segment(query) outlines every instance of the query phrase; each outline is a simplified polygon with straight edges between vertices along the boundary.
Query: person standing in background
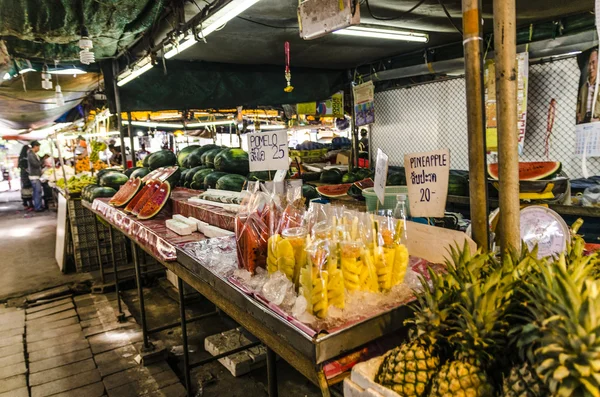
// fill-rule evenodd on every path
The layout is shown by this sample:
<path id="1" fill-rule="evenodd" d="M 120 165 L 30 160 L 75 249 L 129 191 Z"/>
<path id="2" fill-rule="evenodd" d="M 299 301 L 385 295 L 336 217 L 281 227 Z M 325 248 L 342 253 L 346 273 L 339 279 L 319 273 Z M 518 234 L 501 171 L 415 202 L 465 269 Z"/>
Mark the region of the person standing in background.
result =
<path id="1" fill-rule="evenodd" d="M 583 66 L 581 68 L 581 76 L 582 80 L 579 87 L 578 100 L 576 114 L 576 124 L 587 123 L 600 120 L 600 95 L 595 96 L 596 84 L 598 73 L 598 49 L 597 47 L 589 51 L 589 55 L 586 62 L 583 62 Z M 594 100 L 595 100 L 597 105 L 593 106 Z M 585 55 L 587 53 L 584 53 L 579 56 Z"/>
<path id="2" fill-rule="evenodd" d="M 37 141 L 31 141 L 31 150 L 29 150 L 27 158 L 29 178 L 32 184 L 33 190 L 33 198 L 34 210 L 37 212 L 45 211 L 42 204 L 42 197 L 43 193 L 42 184 L 40 180 L 42 173 L 42 161 L 37 154 L 40 148 L 40 143 Z"/>
<path id="3" fill-rule="evenodd" d="M 18 162 L 18 166 L 20 170 L 21 196 L 23 203 L 24 208 L 29 211 L 33 210 L 32 195 L 32 184 L 29 178 L 28 171 L 28 162 L 27 158 L 30 147 L 27 144 L 22 147 L 19 157 Z"/>
<path id="4" fill-rule="evenodd" d="M 137 160 L 144 161 L 142 160 L 151 153 L 146 150 L 146 148 L 145 143 L 141 143 L 141 148 L 137 153 Z"/>

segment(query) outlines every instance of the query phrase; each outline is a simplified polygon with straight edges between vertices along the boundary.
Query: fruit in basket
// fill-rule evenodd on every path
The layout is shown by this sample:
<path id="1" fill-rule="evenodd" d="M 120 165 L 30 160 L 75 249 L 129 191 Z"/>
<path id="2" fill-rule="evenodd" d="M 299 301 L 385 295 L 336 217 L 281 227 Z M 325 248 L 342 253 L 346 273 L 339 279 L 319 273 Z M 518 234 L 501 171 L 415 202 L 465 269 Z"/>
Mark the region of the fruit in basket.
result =
<path id="1" fill-rule="evenodd" d="M 161 150 L 151 154 L 143 159 L 148 159 L 147 163 L 150 170 L 155 170 L 159 168 L 177 165 L 177 157 L 172 151 L 168 150 Z"/>
<path id="2" fill-rule="evenodd" d="M 118 207 L 122 207 L 128 204 L 135 196 L 143 185 L 141 178 L 137 177 L 139 178 L 129 179 L 127 183 L 121 186 L 119 190 L 112 198 L 108 203 L 112 205 Z"/>
<path id="3" fill-rule="evenodd" d="M 206 176 L 214 172 L 214 169 L 209 168 L 207 169 L 202 169 L 197 171 L 194 175 L 192 179 L 192 183 L 190 187 L 193 189 L 200 190 L 204 190 L 205 188 L 204 181 Z"/>
<path id="4" fill-rule="evenodd" d="M 159 188 L 162 182 L 155 180 L 147 182 L 146 189 L 142 189 L 126 207 L 125 211 L 137 216 L 140 211 L 141 211 L 145 204 Z"/>
<path id="5" fill-rule="evenodd" d="M 214 189 L 216 186 L 218 180 L 223 176 L 228 175 L 228 174 L 224 172 L 215 171 L 205 176 L 204 183 L 205 189 L 210 189 L 208 188 Z"/>
<path id="6" fill-rule="evenodd" d="M 150 172 L 151 171 L 147 168 L 143 167 L 138 167 L 130 174 L 130 178 L 138 178 L 136 177 L 142 178 L 149 174 Z"/>
<path id="7" fill-rule="evenodd" d="M 112 171 L 104 174 L 99 178 L 99 182 L 100 186 L 104 186 L 111 187 L 117 191 L 120 187 L 120 186 L 126 183 L 129 179 L 126 175 L 120 172 Z"/>
<path id="8" fill-rule="evenodd" d="M 219 178 L 216 184 L 216 189 L 238 192 L 242 191 L 247 181 L 245 177 L 240 175 L 234 174 L 229 174 Z"/>
<path id="9" fill-rule="evenodd" d="M 149 219 L 157 215 L 164 206 L 168 201 L 170 197 L 171 190 L 170 186 L 168 182 L 163 182 L 159 187 L 146 202 L 142 208 L 137 215 L 137 218 L 142 220 Z"/>
<path id="10" fill-rule="evenodd" d="M 321 173 L 320 180 L 318 180 L 322 183 L 332 184 L 336 184 L 341 183 L 342 179 L 342 174 L 336 169 L 332 169 L 330 170 L 326 170 Z"/>
<path id="11" fill-rule="evenodd" d="M 349 190 L 352 185 L 351 183 L 346 183 L 348 184 L 326 185 L 317 187 L 316 190 L 321 196 L 331 198 L 338 198 L 347 196 Z"/>
<path id="12" fill-rule="evenodd" d="M 216 148 L 208 151 L 203 154 L 204 162 L 203 160 L 203 165 L 205 165 L 209 167 L 210 168 L 215 168 L 214 163 L 216 156 L 226 149 L 220 148 Z"/>
<path id="13" fill-rule="evenodd" d="M 185 167 L 187 163 L 186 159 L 187 159 L 190 154 L 197 149 L 200 148 L 200 145 L 190 145 L 180 150 L 177 154 L 177 164 L 181 167 Z"/>
<path id="14" fill-rule="evenodd" d="M 553 162 L 547 161 L 545 162 L 519 162 L 519 180 L 524 181 L 540 180 L 545 179 L 550 179 L 560 172 L 561 168 L 561 162 Z M 488 173 L 492 179 L 498 180 L 499 174 L 498 163 L 488 164 Z"/>
<path id="15" fill-rule="evenodd" d="M 249 172 L 249 164 L 248 153 L 242 149 L 236 148 L 227 148 L 217 154 L 214 159 L 214 168 L 218 171 L 238 174 L 246 176 Z"/>

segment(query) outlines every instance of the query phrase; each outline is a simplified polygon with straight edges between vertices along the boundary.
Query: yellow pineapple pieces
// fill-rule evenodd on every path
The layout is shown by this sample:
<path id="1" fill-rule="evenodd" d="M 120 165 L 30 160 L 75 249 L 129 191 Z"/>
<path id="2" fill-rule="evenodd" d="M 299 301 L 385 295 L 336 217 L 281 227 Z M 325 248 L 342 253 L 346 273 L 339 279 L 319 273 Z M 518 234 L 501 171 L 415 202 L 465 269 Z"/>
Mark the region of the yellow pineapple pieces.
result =
<path id="1" fill-rule="evenodd" d="M 376 271 L 378 279 L 379 288 L 382 290 L 390 290 L 392 286 L 392 277 L 395 253 L 395 249 L 391 247 L 383 246 L 385 247 L 379 247 L 377 251 L 376 266 Z"/>
<path id="2" fill-rule="evenodd" d="M 317 276 L 313 278 L 312 287 L 313 285 L 312 292 L 311 301 L 312 306 L 313 314 L 319 318 L 326 318 L 328 313 L 328 273 L 324 271 L 317 274 Z"/>
<path id="3" fill-rule="evenodd" d="M 329 272 L 329 279 L 327 293 L 328 303 L 341 309 L 345 308 L 345 304 L 344 281 L 342 271 L 336 269 Z"/>
<path id="4" fill-rule="evenodd" d="M 363 287 L 365 291 L 378 292 L 379 290 L 377 271 L 374 261 L 373 255 L 371 254 L 371 250 L 364 248 L 363 253 L 362 258 L 363 256 L 364 267 L 368 273 L 368 276 Z"/>
<path id="5" fill-rule="evenodd" d="M 276 272 L 278 269 L 278 258 L 279 256 L 277 246 L 278 242 L 281 240 L 281 236 L 278 234 L 273 234 L 268 240 L 268 247 L 267 266 L 267 270 L 269 274 Z"/>
<path id="6" fill-rule="evenodd" d="M 292 246 L 289 240 L 284 239 L 280 239 L 277 244 L 277 248 L 278 256 L 277 263 L 279 271 L 285 274 L 289 280 L 293 281 L 294 274 L 295 268 L 295 260 L 294 251 Z"/>
<path id="7" fill-rule="evenodd" d="M 349 291 L 354 291 L 360 288 L 360 265 L 362 265 L 362 262 L 357 261 L 356 258 L 350 258 L 342 256 L 341 261 L 341 266 L 343 274 L 345 288 Z"/>
<path id="8" fill-rule="evenodd" d="M 409 260 L 409 254 L 406 246 L 402 244 L 398 244 L 395 249 L 395 253 L 393 269 L 392 278 L 392 285 L 396 285 L 403 282 L 406 273 Z"/>
<path id="9" fill-rule="evenodd" d="M 307 311 L 311 314 L 313 314 L 312 305 L 311 300 L 312 302 L 312 266 L 308 266 L 301 269 L 299 281 L 300 285 L 300 293 L 303 295 L 307 302 Z"/>

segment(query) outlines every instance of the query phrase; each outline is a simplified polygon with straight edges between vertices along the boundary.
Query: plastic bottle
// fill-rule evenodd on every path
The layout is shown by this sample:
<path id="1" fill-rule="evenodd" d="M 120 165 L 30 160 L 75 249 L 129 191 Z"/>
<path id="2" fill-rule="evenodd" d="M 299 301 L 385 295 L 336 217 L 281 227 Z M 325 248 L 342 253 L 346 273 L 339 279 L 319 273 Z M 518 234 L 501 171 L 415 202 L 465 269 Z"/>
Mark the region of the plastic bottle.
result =
<path id="1" fill-rule="evenodd" d="M 406 242 L 407 229 L 407 225 L 406 223 L 407 219 L 406 202 L 407 196 L 404 194 L 397 194 L 397 203 L 393 213 L 393 217 L 399 221 L 402 227 L 401 236 L 402 243 Z"/>

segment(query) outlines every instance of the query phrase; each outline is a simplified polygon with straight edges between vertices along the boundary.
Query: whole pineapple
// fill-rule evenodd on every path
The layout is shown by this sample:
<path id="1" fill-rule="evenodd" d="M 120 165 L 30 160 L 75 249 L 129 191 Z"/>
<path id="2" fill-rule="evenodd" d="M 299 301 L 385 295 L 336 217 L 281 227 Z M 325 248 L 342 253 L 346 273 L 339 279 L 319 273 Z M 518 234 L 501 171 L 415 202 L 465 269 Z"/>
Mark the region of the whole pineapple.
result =
<path id="1" fill-rule="evenodd" d="M 549 395 L 548 391 L 541 379 L 528 362 L 520 365 L 512 367 L 508 376 L 503 379 L 503 397 L 544 397 Z"/>
<path id="2" fill-rule="evenodd" d="M 505 347 L 507 327 L 506 317 L 513 286 L 512 266 L 506 263 L 502 266 L 489 255 L 485 259 L 489 272 L 482 279 L 467 268 L 448 269 L 449 274 L 460 285 L 455 304 L 456 316 L 452 320 L 452 330 L 454 334 L 450 337 L 450 341 L 455 350 L 455 357 L 442 366 L 434 378 L 429 396 L 434 397 L 466 396 L 473 397 L 494 397 L 493 383 L 487 373 L 488 367 Z"/>
<path id="3" fill-rule="evenodd" d="M 458 285 L 453 278 L 445 274 L 437 274 L 429 269 L 429 277 L 431 281 L 431 286 L 425 278 L 421 278 L 421 282 L 423 291 L 417 295 L 417 302 L 411 306 L 415 313 L 414 318 L 406 321 L 415 325 L 412 341 L 404 344 L 390 351 L 385 357 L 379 370 L 376 380 L 380 384 L 393 390 L 405 397 L 424 396 L 428 392 L 431 380 L 440 367 L 440 352 L 444 349 L 448 334 L 449 317 L 452 311 L 451 305 L 454 300 Z M 462 251 L 452 248 L 451 255 L 452 260 L 447 262 L 447 267 L 457 269 L 467 269 L 474 274 L 481 274 L 481 268 L 486 262 L 485 255 L 478 253 L 472 257 L 467 244 Z"/>

